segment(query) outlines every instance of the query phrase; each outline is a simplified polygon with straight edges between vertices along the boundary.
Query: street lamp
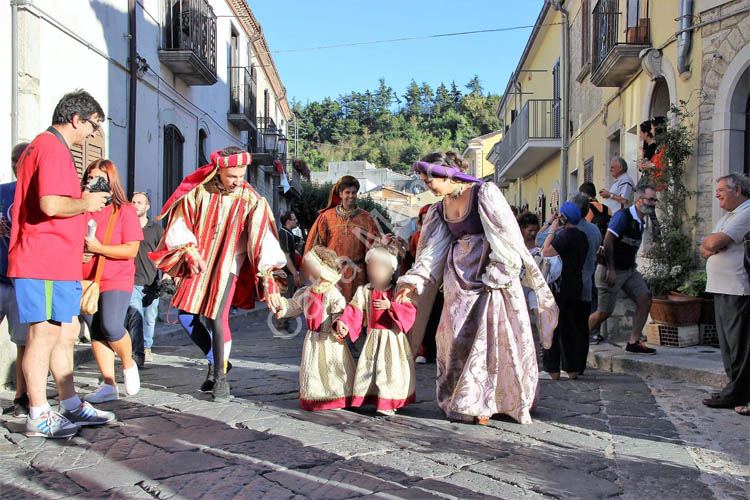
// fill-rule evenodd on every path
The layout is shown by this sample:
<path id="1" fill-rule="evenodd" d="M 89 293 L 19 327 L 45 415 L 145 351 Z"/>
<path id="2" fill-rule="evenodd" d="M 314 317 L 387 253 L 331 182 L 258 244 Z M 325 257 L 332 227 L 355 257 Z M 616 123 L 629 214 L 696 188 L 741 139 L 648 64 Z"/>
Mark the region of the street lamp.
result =
<path id="1" fill-rule="evenodd" d="M 279 155 L 285 155 L 287 151 L 288 143 L 288 138 L 287 138 L 280 133 L 279 132 L 278 147 L 278 151 Z"/>
<path id="2" fill-rule="evenodd" d="M 265 152 L 272 155 L 276 152 L 277 146 L 278 136 L 276 131 L 270 128 L 266 128 L 262 131 L 264 150 Z"/>

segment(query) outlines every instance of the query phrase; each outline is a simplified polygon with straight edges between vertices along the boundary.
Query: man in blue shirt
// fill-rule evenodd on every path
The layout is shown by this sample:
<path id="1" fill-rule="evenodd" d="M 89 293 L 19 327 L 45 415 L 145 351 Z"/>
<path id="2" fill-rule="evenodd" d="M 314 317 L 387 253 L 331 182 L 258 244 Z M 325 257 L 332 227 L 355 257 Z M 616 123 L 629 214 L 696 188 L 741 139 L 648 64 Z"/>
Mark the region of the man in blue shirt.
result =
<path id="1" fill-rule="evenodd" d="M 657 201 L 655 188 L 648 186 L 638 187 L 634 204 L 617 212 L 611 219 L 604 242 L 604 248 L 606 265 L 598 265 L 595 274 L 595 282 L 598 292 L 598 309 L 589 317 L 589 330 L 594 330 L 611 315 L 615 308 L 618 292 L 622 290 L 637 303 L 630 340 L 625 350 L 632 353 L 652 354 L 657 351 L 646 346 L 640 339 L 650 310 L 651 300 L 648 288 L 642 276 L 636 269 L 636 257 L 641 244 L 644 218 L 654 214 Z"/>
<path id="2" fill-rule="evenodd" d="M 10 229 L 16 186 L 16 181 L 0 184 L 0 322 L 6 318 L 11 341 L 16 345 L 17 352 L 16 365 L 16 391 L 13 406 L 15 416 L 27 416 L 29 401 L 26 391 L 26 383 L 22 368 L 22 364 L 28 333 L 28 325 L 18 323 L 18 309 L 12 280 L 7 277 Z M 16 175 L 16 166 L 28 144 L 21 143 L 12 148 L 11 159 L 11 165 L 14 176 Z"/>

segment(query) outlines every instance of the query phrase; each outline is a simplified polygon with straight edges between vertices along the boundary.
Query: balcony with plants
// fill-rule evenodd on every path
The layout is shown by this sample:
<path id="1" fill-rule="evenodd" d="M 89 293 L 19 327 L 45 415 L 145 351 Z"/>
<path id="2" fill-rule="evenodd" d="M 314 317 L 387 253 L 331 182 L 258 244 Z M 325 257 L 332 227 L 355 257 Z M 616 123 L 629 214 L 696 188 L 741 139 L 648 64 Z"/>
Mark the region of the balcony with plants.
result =
<path id="1" fill-rule="evenodd" d="M 592 38 L 592 63 L 591 82 L 598 87 L 622 87 L 640 68 L 640 54 L 642 50 L 650 48 L 649 19 L 642 14 L 640 0 L 599 0 L 593 11 Z M 626 5 L 623 13 L 620 8 L 620 4 Z"/>

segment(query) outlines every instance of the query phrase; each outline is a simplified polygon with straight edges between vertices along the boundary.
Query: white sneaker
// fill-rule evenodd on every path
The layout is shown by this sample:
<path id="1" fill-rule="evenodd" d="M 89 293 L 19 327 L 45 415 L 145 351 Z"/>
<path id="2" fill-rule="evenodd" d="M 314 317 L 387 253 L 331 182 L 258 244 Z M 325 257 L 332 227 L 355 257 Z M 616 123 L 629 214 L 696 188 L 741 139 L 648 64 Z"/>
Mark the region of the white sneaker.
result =
<path id="1" fill-rule="evenodd" d="M 415 362 L 418 364 L 426 364 L 427 362 L 427 361 L 426 357 L 422 356 L 417 356 Z"/>
<path id="2" fill-rule="evenodd" d="M 130 369 L 124 369 L 123 371 L 125 390 L 127 395 L 132 396 L 138 393 L 140 389 L 140 381 L 138 368 L 135 362 Z"/>
<path id="3" fill-rule="evenodd" d="M 106 384 L 101 384 L 95 391 L 85 396 L 85 401 L 92 403 L 101 403 L 110 401 L 114 401 L 119 399 L 119 392 L 117 387 Z"/>

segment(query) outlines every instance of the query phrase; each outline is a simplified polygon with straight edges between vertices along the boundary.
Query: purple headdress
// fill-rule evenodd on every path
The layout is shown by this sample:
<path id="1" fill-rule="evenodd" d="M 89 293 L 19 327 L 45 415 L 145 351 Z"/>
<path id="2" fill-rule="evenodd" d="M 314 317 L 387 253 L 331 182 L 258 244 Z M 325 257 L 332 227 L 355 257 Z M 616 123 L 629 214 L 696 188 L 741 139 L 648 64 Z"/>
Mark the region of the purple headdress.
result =
<path id="1" fill-rule="evenodd" d="M 416 161 L 413 165 L 414 172 L 423 173 L 429 177 L 447 178 L 463 182 L 484 182 L 479 179 L 473 177 L 454 167 L 449 167 L 421 161 Z"/>

